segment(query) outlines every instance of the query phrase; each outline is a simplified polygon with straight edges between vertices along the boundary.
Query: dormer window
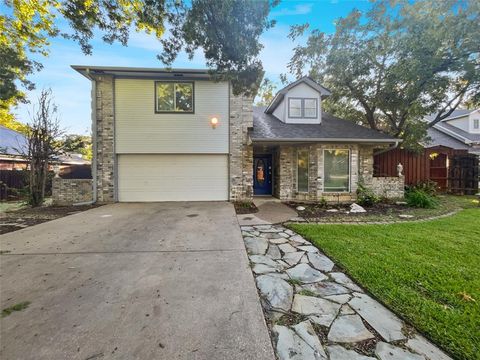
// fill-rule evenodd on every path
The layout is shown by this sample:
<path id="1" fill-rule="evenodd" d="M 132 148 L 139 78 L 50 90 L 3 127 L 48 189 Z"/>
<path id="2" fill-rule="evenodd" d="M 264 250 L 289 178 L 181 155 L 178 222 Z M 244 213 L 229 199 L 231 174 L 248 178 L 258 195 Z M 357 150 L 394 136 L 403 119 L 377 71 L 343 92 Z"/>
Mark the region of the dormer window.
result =
<path id="1" fill-rule="evenodd" d="M 474 119 L 473 122 L 473 129 L 477 130 L 480 129 L 480 119 Z"/>
<path id="2" fill-rule="evenodd" d="M 317 118 L 317 114 L 318 104 L 316 98 L 288 98 L 288 118 Z"/>

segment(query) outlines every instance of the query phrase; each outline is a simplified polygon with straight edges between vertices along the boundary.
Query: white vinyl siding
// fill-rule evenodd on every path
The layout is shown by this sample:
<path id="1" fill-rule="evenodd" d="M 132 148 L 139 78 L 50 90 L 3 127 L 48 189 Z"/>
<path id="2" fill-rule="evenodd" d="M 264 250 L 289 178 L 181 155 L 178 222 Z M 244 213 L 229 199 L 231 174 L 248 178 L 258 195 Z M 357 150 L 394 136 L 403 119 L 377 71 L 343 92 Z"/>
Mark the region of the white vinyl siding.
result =
<path id="1" fill-rule="evenodd" d="M 228 200 L 228 155 L 188 155 L 118 155 L 118 196 L 120 202 L 143 202 L 166 201 L 205 201 Z"/>
<path id="2" fill-rule="evenodd" d="M 194 101 L 195 113 L 191 114 L 187 113 L 155 113 L 155 80 L 133 79 L 115 79 L 115 145 L 117 154 L 153 154 L 157 153 L 184 154 L 200 153 L 209 154 L 228 154 L 229 89 L 228 82 L 194 81 Z M 212 117 L 218 117 L 218 124 L 214 130 L 209 122 Z"/>

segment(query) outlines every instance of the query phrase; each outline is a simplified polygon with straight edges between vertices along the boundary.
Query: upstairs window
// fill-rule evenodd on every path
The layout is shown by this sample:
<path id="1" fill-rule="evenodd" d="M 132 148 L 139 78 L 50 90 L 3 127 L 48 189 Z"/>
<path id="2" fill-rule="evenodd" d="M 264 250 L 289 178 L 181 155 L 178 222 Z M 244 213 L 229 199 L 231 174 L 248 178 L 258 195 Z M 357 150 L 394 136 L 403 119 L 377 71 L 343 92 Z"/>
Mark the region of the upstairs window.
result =
<path id="1" fill-rule="evenodd" d="M 155 109 L 156 113 L 194 113 L 194 86 L 193 82 L 174 82 L 166 81 L 160 82 L 161 81 L 155 83 L 155 97 L 156 105 Z"/>
<path id="2" fill-rule="evenodd" d="M 474 119 L 473 122 L 473 129 L 477 130 L 480 129 L 480 119 Z"/>
<path id="3" fill-rule="evenodd" d="M 317 118 L 317 112 L 318 106 L 316 98 L 288 98 L 288 118 Z"/>

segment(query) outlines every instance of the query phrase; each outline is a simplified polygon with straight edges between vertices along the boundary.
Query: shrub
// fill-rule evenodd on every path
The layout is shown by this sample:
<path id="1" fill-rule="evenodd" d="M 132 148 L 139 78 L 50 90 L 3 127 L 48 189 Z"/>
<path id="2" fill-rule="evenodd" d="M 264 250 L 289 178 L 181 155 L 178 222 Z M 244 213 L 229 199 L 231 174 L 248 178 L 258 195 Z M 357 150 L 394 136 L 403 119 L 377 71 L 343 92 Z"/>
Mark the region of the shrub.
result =
<path id="1" fill-rule="evenodd" d="M 379 202 L 380 202 L 380 197 L 374 194 L 373 190 L 366 187 L 362 184 L 358 184 L 357 193 L 357 203 L 362 206 L 372 206 Z"/>
<path id="2" fill-rule="evenodd" d="M 432 196 L 434 196 L 438 193 L 437 192 L 438 187 L 436 182 L 432 181 L 426 181 L 424 182 L 420 182 L 416 184 L 413 188 L 413 189 L 425 191 L 424 192 Z"/>
<path id="3" fill-rule="evenodd" d="M 414 187 L 410 189 L 406 192 L 406 200 L 408 205 L 412 207 L 423 208 L 430 208 L 428 209 L 434 208 L 439 204 L 436 198 L 423 189 Z"/>

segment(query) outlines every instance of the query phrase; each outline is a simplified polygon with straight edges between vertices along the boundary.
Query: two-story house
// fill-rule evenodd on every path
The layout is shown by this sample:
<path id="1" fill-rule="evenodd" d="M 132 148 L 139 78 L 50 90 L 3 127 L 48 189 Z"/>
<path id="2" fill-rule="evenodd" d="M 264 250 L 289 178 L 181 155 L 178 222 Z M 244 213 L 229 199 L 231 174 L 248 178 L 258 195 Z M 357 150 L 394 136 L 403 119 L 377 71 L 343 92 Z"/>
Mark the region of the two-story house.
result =
<path id="1" fill-rule="evenodd" d="M 351 201 L 355 199 L 357 186 L 360 180 L 383 196 L 398 197 L 403 195 L 403 177 L 373 178 L 373 149 L 395 145 L 399 140 L 387 135 L 332 116 L 322 111 L 322 101 L 330 95 L 330 91 L 307 77 L 298 80 L 278 92 L 267 108 L 253 107 L 253 99 L 234 94 L 229 83 L 213 81 L 208 70 L 198 70 L 72 66 L 92 82 L 92 116 L 94 145 L 93 180 L 94 201 L 102 202 L 248 200 L 257 195 L 271 195 L 284 200 L 314 200 Z"/>

